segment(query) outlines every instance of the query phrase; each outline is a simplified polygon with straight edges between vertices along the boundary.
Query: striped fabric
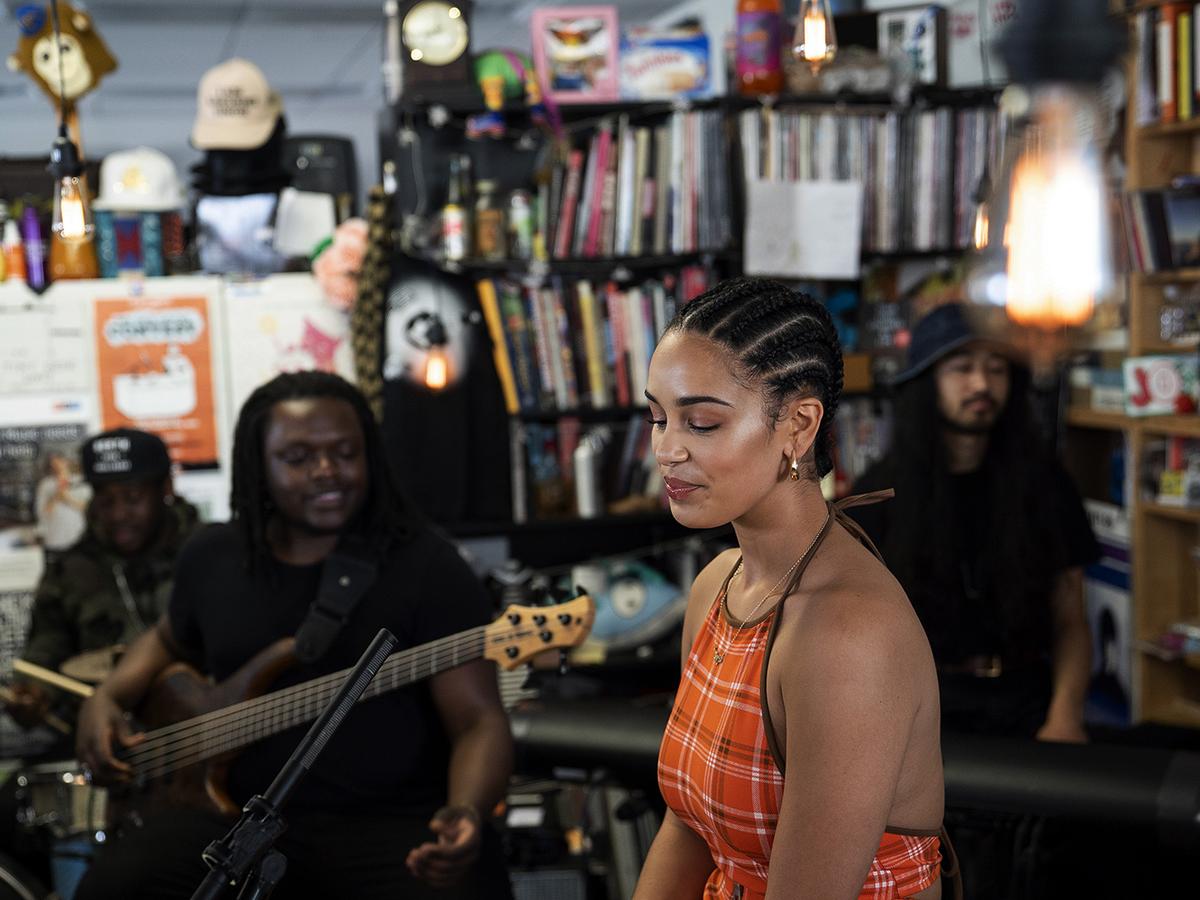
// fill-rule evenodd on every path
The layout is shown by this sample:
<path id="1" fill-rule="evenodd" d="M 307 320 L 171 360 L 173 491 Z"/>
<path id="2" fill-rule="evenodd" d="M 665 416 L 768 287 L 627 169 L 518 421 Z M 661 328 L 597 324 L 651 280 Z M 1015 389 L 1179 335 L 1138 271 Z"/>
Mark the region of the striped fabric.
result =
<path id="1" fill-rule="evenodd" d="M 739 628 L 727 621 L 719 596 L 706 618 L 690 652 L 660 750 L 658 775 L 661 792 L 672 811 L 706 841 L 717 869 L 708 877 L 704 900 L 761 900 L 765 894 L 772 843 L 783 793 L 783 778 L 768 748 L 760 699 L 760 680 L 774 610 L 760 621 Z M 933 884 L 940 875 L 939 838 L 884 833 L 859 898 L 908 898 Z"/>

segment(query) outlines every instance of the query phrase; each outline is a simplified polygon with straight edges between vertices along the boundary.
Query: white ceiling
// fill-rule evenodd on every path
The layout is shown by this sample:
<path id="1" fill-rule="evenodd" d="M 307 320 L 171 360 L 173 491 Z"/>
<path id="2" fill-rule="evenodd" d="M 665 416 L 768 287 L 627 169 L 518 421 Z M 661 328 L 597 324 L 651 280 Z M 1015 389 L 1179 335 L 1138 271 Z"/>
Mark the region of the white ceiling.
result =
<path id="1" fill-rule="evenodd" d="M 355 137 L 364 178 L 375 171 L 374 122 L 381 101 L 380 50 L 382 39 L 382 0 L 98 0 L 83 5 L 120 66 L 80 105 L 85 151 L 92 157 L 140 143 L 165 150 L 182 168 L 199 155 L 186 143 L 198 81 L 206 69 L 234 55 L 254 61 L 283 97 L 290 133 L 343 133 Z M 54 131 L 54 113 L 45 97 L 25 75 L 0 67 L 0 155 L 46 154 Z M 499 46 L 528 50 L 528 15 L 537 4 L 529 0 L 475 0 L 473 39 L 475 50 Z M 681 4 L 679 0 L 616 0 L 624 24 L 643 23 Z M 6 56 L 16 48 L 17 36 L 13 10 L 29 0 L 4 0 L 0 13 L 0 55 Z M 726 0 L 701 0 L 723 6 Z"/>

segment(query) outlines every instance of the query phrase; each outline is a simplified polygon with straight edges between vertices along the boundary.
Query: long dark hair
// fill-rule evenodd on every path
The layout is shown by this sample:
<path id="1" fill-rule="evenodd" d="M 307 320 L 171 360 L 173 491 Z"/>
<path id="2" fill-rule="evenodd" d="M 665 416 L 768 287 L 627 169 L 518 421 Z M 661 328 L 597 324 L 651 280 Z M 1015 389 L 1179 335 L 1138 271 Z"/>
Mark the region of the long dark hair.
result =
<path id="1" fill-rule="evenodd" d="M 241 526 L 251 568 L 270 556 L 266 532 L 272 504 L 268 488 L 264 455 L 264 434 L 271 410 L 280 402 L 299 399 L 328 398 L 344 401 L 354 410 L 363 434 L 369 481 L 363 508 L 349 527 L 349 532 L 364 540 L 374 553 L 382 553 L 390 543 L 411 538 L 419 523 L 415 510 L 396 483 L 387 461 L 380 429 L 360 390 L 338 376 L 326 372 L 308 371 L 279 375 L 255 390 L 241 407 L 234 431 L 231 501 L 232 519 Z"/>
<path id="2" fill-rule="evenodd" d="M 777 421 L 784 405 L 795 396 L 817 397 L 825 409 L 813 447 L 816 476 L 821 478 L 832 469 L 832 425 L 843 385 L 843 362 L 836 330 L 827 309 L 813 298 L 773 280 L 743 277 L 724 281 L 684 305 L 667 326 L 667 333 L 673 330 L 701 335 L 726 348 L 734 358 L 736 376 L 762 385 L 767 419 Z"/>
<path id="3" fill-rule="evenodd" d="M 999 624 L 1008 648 L 1045 647 L 1050 627 L 1049 599 L 1062 542 L 1053 525 L 1060 518 L 1048 513 L 1056 498 L 1051 455 L 1033 416 L 1028 369 L 1012 363 L 1009 398 L 991 430 L 979 475 L 982 480 L 980 497 L 987 511 L 987 534 L 975 538 L 983 549 L 979 570 L 971 575 L 989 599 L 989 607 L 998 609 Z M 963 535 L 956 533 L 955 495 L 944 442 L 934 374 L 932 368 L 901 387 L 897 393 L 890 476 L 896 491 L 882 552 L 889 566 L 909 594 L 932 635 L 962 613 L 949 607 L 950 598 L 961 594 L 964 561 L 959 557 Z"/>

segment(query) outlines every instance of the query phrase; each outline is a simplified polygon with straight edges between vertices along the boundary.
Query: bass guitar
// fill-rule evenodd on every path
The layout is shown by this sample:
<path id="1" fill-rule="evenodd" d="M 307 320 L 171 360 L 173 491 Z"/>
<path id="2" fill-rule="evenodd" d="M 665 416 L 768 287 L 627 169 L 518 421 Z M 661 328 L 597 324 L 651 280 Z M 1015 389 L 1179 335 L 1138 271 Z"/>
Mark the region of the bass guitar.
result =
<path id="1" fill-rule="evenodd" d="M 133 768 L 133 784 L 146 787 L 169 804 L 208 805 L 232 816 L 240 810 L 225 789 L 225 775 L 235 753 L 251 743 L 316 719 L 351 670 L 347 669 L 264 694 L 270 684 L 296 662 L 293 638 L 284 638 L 263 649 L 227 680 L 213 686 L 195 669 L 181 662 L 170 665 L 159 677 L 137 714 L 142 723 L 162 726 L 146 732 L 142 741 L 118 755 Z M 595 614 L 594 601 L 584 593 L 568 602 L 546 607 L 509 606 L 492 624 L 471 629 L 390 655 L 363 694 L 363 700 L 422 681 L 431 676 L 483 657 L 511 670 L 547 650 L 579 646 L 589 633 Z"/>

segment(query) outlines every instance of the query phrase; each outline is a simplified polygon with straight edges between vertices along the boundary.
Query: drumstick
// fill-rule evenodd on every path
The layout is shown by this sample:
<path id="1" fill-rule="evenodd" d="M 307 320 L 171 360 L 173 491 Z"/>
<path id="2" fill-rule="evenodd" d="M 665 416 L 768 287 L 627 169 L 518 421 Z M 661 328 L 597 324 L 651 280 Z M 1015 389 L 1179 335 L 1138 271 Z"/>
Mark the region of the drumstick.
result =
<path id="1" fill-rule="evenodd" d="M 49 726 L 63 734 L 70 734 L 72 730 L 69 724 L 53 713 L 46 711 L 41 714 L 42 720 Z M 0 702 L 8 704 L 17 702 L 17 698 L 10 688 L 0 686 Z"/>
<path id="2" fill-rule="evenodd" d="M 92 696 L 94 689 L 91 685 L 69 678 L 51 670 L 21 659 L 14 659 L 13 664 L 13 671 L 85 698 Z"/>

